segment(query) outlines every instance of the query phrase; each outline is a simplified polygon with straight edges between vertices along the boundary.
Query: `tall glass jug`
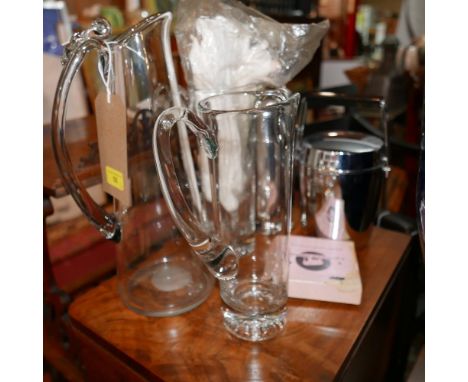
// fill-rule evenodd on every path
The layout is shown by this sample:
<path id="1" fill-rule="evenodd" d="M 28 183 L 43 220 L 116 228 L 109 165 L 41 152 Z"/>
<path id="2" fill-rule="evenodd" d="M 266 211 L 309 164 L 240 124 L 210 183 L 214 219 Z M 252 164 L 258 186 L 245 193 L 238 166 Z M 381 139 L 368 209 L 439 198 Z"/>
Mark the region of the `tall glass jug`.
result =
<path id="1" fill-rule="evenodd" d="M 193 254 L 175 227 L 160 192 L 152 151 L 151 138 L 155 120 L 161 111 L 172 105 L 180 105 L 180 101 L 170 48 L 169 30 L 172 17 L 171 13 L 149 16 L 119 36 L 111 37 L 110 25 L 103 19 L 97 19 L 88 30 L 75 35 L 66 48 L 65 65 L 58 84 L 52 116 L 52 141 L 56 160 L 66 188 L 91 222 L 106 238 L 117 242 L 117 276 L 119 293 L 127 307 L 138 313 L 150 316 L 171 316 L 190 310 L 204 301 L 212 289 L 215 280 Z M 98 52 L 97 66 L 103 85 L 96 99 L 96 117 L 103 188 L 113 197 L 113 212 L 108 212 L 94 202 L 75 174 L 65 140 L 65 113 L 68 91 L 75 75 L 90 52 Z"/>
<path id="2" fill-rule="evenodd" d="M 189 110 L 175 107 L 164 111 L 158 118 L 154 132 L 154 151 L 163 193 L 173 217 L 187 241 L 216 277 L 220 279 L 221 296 L 224 303 L 223 314 L 225 327 L 236 336 L 253 342 L 273 337 L 281 331 L 285 324 L 286 312 L 288 269 L 288 239 L 291 227 L 291 196 L 294 141 L 299 95 L 280 89 L 254 92 L 228 93 L 210 97 L 199 103 L 199 117 Z M 171 141 L 187 127 L 197 138 L 197 149 L 193 154 L 193 167 L 186 166 L 184 157 L 172 155 L 177 146 Z"/>

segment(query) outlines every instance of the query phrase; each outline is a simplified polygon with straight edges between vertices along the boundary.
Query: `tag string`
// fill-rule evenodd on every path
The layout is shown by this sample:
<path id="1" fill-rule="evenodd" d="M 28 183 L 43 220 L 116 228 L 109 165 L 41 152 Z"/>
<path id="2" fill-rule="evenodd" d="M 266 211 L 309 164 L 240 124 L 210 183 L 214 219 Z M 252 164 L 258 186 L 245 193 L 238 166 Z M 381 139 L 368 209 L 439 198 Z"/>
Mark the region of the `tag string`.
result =
<path id="1" fill-rule="evenodd" d="M 110 103 L 112 92 L 112 83 L 114 79 L 112 52 L 111 44 L 116 42 L 102 41 L 106 46 L 108 60 L 107 63 L 107 77 L 105 73 L 105 69 L 103 66 L 103 61 L 98 59 L 98 70 L 104 85 L 106 89 L 107 98 L 107 102 Z"/>
<path id="2" fill-rule="evenodd" d="M 107 72 L 107 77 L 105 74 L 105 66 L 104 68 L 102 60 L 98 60 L 98 70 L 101 77 L 103 83 L 106 89 L 107 98 L 107 102 L 110 103 L 112 92 L 112 83 L 114 80 L 114 69 L 113 60 L 112 49 L 111 45 L 118 43 L 115 41 L 102 41 L 106 45 L 106 49 L 108 58 L 107 67 L 108 67 Z M 126 48 L 136 55 L 139 59 L 145 60 L 141 53 L 132 48 L 128 46 Z"/>

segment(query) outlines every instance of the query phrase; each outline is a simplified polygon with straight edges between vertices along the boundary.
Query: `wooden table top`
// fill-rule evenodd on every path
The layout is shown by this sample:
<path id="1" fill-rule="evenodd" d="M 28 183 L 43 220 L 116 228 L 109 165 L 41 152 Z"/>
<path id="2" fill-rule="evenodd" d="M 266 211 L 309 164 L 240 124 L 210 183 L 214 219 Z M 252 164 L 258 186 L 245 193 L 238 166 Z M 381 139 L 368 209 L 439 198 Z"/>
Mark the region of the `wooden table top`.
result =
<path id="1" fill-rule="evenodd" d="M 256 343 L 245 342 L 232 336 L 224 329 L 220 309 L 222 303 L 217 286 L 206 302 L 192 311 L 175 317 L 163 318 L 152 318 L 138 315 L 125 308 L 117 294 L 115 277 L 106 281 L 77 298 L 70 306 L 69 313 L 74 329 L 95 341 L 145 378 L 169 381 L 330 381 L 345 373 L 349 361 L 376 315 L 396 275 L 408 248 L 410 237 L 403 234 L 374 227 L 367 247 L 357 251 L 363 285 L 362 304 L 358 306 L 289 298 L 286 329 L 277 337 L 264 342 Z"/>
<path id="2" fill-rule="evenodd" d="M 94 116 L 88 116 L 88 117 L 67 121 L 65 138 L 71 159 L 78 177 L 86 188 L 99 183 L 101 179 L 97 141 L 96 125 Z M 51 132 L 50 125 L 44 125 L 43 130 L 43 186 L 44 192 L 47 196 L 60 197 L 67 194 L 62 182 L 54 156 L 51 144 Z"/>

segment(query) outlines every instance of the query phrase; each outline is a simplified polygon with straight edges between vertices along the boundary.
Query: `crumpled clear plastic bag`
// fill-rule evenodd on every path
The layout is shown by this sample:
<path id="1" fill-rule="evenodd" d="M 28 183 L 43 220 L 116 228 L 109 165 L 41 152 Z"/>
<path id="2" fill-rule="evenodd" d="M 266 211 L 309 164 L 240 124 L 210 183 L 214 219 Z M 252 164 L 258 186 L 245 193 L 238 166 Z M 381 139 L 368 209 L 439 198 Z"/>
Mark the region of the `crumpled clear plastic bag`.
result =
<path id="1" fill-rule="evenodd" d="M 256 90 L 265 87 L 283 87 L 310 62 L 322 39 L 329 29 L 329 22 L 325 21 L 317 24 L 282 24 L 253 9 L 235 0 L 179 0 L 175 15 L 175 34 L 182 65 L 188 86 L 189 100 L 192 110 L 196 111 L 198 102 L 207 96 L 232 91 Z M 226 211 L 233 212 L 238 208 L 240 195 L 248 184 L 242 170 L 240 157 L 241 128 L 227 119 L 218 135 L 219 150 L 218 155 L 219 176 L 220 202 Z M 208 167 L 208 159 L 202 150 L 198 156 L 203 194 L 207 200 L 211 202 L 211 188 Z"/>
<path id="2" fill-rule="evenodd" d="M 196 2 L 189 0 L 179 0 L 176 11 L 175 34 L 185 76 L 190 91 L 200 91 L 206 95 L 227 91 L 256 89 L 260 86 L 282 87 L 301 71 L 311 60 L 322 39 L 329 29 L 328 19 L 320 23 L 300 24 L 288 24 L 280 23 L 257 11 L 235 0 L 200 0 Z"/>

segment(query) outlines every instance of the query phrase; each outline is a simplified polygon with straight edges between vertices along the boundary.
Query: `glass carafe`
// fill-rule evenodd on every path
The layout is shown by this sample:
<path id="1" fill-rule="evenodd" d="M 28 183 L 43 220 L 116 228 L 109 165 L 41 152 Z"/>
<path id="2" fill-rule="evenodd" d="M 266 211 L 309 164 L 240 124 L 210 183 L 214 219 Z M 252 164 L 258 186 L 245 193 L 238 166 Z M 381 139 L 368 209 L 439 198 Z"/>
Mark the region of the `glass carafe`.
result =
<path id="1" fill-rule="evenodd" d="M 171 12 L 159 15 L 152 15 L 118 36 L 111 36 L 110 24 L 105 19 L 97 19 L 88 30 L 75 35 L 65 50 L 66 54 L 63 59 L 65 65 L 57 87 L 52 118 L 52 141 L 56 160 L 66 188 L 91 223 L 107 238 L 117 243 L 117 277 L 120 296 L 127 307 L 138 313 L 150 316 L 169 316 L 179 314 L 194 308 L 204 301 L 212 290 L 214 279 L 192 253 L 174 225 L 161 194 L 152 152 L 151 139 L 155 121 L 160 112 L 171 105 L 180 105 L 180 101 L 170 47 L 169 30 L 172 17 Z M 70 84 L 90 52 L 97 52 L 97 70 L 102 78 L 101 89 L 96 98 L 96 114 L 102 181 L 112 198 L 113 211 L 108 211 L 95 203 L 75 174 L 65 140 L 65 112 Z M 103 164 L 106 152 L 109 160 L 123 162 L 124 172 Z M 106 123 L 109 131 L 105 142 L 100 140 L 99 132 Z"/>

